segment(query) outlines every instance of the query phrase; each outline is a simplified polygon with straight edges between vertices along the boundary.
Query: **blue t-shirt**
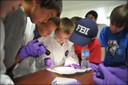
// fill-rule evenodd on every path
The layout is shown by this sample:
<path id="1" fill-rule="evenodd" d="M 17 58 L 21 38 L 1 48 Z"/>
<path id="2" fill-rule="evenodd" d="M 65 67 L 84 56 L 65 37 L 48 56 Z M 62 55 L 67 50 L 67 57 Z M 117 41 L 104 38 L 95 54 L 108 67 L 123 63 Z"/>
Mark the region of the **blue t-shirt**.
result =
<path id="1" fill-rule="evenodd" d="M 124 29 L 120 32 L 113 34 L 111 33 L 110 28 L 111 27 L 104 27 L 101 32 L 100 35 L 99 39 L 102 45 L 102 47 L 105 47 L 105 54 L 104 65 L 109 66 L 121 66 L 126 64 L 127 59 L 126 55 L 127 56 L 126 53 L 128 49 L 128 29 Z"/>

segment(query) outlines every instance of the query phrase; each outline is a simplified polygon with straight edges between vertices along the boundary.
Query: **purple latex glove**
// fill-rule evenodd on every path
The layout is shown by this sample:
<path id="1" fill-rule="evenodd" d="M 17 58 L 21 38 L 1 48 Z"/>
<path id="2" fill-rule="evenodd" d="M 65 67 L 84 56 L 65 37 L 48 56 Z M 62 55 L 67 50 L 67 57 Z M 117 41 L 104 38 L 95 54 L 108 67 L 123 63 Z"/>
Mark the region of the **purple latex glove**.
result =
<path id="1" fill-rule="evenodd" d="M 45 65 L 49 67 L 49 68 L 53 68 L 54 64 L 54 63 L 51 58 L 45 58 L 44 61 Z"/>
<path id="2" fill-rule="evenodd" d="M 92 68 L 93 71 L 98 71 L 99 66 L 95 64 L 91 63 L 89 63 L 89 67 Z"/>
<path id="3" fill-rule="evenodd" d="M 80 69 L 81 67 L 79 65 L 75 64 L 69 64 L 71 65 L 66 65 L 66 67 L 71 67 L 75 69 Z"/>
<path id="4" fill-rule="evenodd" d="M 115 75 L 113 74 L 105 67 L 103 66 L 105 65 L 101 64 L 99 66 L 99 72 L 97 72 L 93 77 L 93 81 L 94 79 L 95 84 L 100 85 L 122 85 L 126 84 L 127 85 L 127 83 L 123 80 L 119 78 Z M 101 78 L 97 77 L 97 73 L 101 73 L 99 74 L 104 77 Z"/>
<path id="5" fill-rule="evenodd" d="M 33 40 L 29 42 L 26 46 L 22 47 L 18 53 L 19 57 L 20 57 L 20 61 L 21 61 L 30 56 L 33 57 L 38 57 L 45 53 L 46 52 L 46 48 L 45 44 L 44 46 L 42 42 L 38 42 L 38 40 Z"/>
<path id="6" fill-rule="evenodd" d="M 128 82 L 128 68 L 115 67 L 106 67 L 109 71 L 118 77 L 126 82 Z"/>

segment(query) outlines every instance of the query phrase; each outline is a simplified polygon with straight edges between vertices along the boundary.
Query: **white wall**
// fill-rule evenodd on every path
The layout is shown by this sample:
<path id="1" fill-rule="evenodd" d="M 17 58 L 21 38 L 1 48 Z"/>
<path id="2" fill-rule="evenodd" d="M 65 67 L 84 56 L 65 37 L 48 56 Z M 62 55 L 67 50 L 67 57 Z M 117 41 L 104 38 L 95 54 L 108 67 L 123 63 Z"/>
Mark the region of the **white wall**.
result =
<path id="1" fill-rule="evenodd" d="M 89 11 L 91 10 L 95 10 L 98 14 L 98 16 L 97 23 L 109 25 L 109 16 L 114 7 L 115 7 L 121 4 L 126 4 L 127 0 L 120 0 L 104 1 L 99 1 L 101 0 L 97 1 L 83 1 L 85 0 L 81 1 L 71 0 L 70 1 L 66 0 L 64 1 L 63 2 L 63 10 L 61 16 L 62 17 L 66 17 L 70 18 L 74 16 L 78 16 L 84 18 L 85 14 Z"/>

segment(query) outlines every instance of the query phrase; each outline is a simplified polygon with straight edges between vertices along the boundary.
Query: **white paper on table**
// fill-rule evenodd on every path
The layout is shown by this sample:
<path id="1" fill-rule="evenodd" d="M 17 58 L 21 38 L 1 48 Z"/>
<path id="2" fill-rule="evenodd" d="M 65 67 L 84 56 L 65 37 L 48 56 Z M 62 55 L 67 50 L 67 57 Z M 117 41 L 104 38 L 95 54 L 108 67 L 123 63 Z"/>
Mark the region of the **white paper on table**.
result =
<path id="1" fill-rule="evenodd" d="M 91 68 L 80 69 L 76 69 L 69 67 L 56 67 L 53 69 L 48 68 L 47 70 L 52 71 L 50 72 L 54 72 L 60 74 L 71 74 L 85 72 L 91 70 Z"/>
<path id="2" fill-rule="evenodd" d="M 73 78 L 65 78 L 61 77 L 57 77 L 50 83 L 53 85 L 67 85 L 73 83 L 77 83 L 77 80 Z"/>

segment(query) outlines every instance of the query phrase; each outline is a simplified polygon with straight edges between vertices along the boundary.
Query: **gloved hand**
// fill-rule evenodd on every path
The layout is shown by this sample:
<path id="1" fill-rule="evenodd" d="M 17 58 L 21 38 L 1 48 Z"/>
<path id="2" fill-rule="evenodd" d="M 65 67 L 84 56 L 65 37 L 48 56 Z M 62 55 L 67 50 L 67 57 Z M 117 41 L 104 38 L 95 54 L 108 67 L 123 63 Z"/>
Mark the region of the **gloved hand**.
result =
<path id="1" fill-rule="evenodd" d="M 95 64 L 91 63 L 89 63 L 89 67 L 92 68 L 93 71 L 98 71 L 99 66 Z"/>
<path id="2" fill-rule="evenodd" d="M 20 57 L 20 61 L 21 61 L 30 56 L 34 57 L 38 57 L 45 53 L 46 52 L 46 48 L 45 44 L 44 46 L 42 42 L 38 42 L 38 40 L 33 40 L 29 42 L 26 46 L 22 47 L 18 53 L 19 57 Z"/>
<path id="3" fill-rule="evenodd" d="M 96 73 L 93 77 L 94 83 L 98 85 L 122 85 L 126 84 L 126 82 L 120 78 L 119 78 L 115 75 L 112 73 L 105 67 L 103 66 L 105 65 L 101 64 L 99 66 L 99 71 L 97 72 Z M 100 73 L 100 76 L 104 76 L 101 78 L 97 77 L 97 73 Z M 118 70 L 117 69 L 117 71 L 118 71 Z"/>
<path id="4" fill-rule="evenodd" d="M 128 76 L 128 68 L 115 67 L 106 67 L 109 71 L 118 77 L 126 82 L 128 82 L 128 78 L 127 80 Z"/>
<path id="5" fill-rule="evenodd" d="M 46 66 L 50 67 L 48 68 L 53 68 L 54 64 L 54 63 L 51 58 L 45 58 L 44 61 Z"/>
<path id="6" fill-rule="evenodd" d="M 66 65 L 66 67 L 71 67 L 75 69 L 80 69 L 81 67 L 79 65 L 75 64 L 69 64 L 71 65 Z"/>

